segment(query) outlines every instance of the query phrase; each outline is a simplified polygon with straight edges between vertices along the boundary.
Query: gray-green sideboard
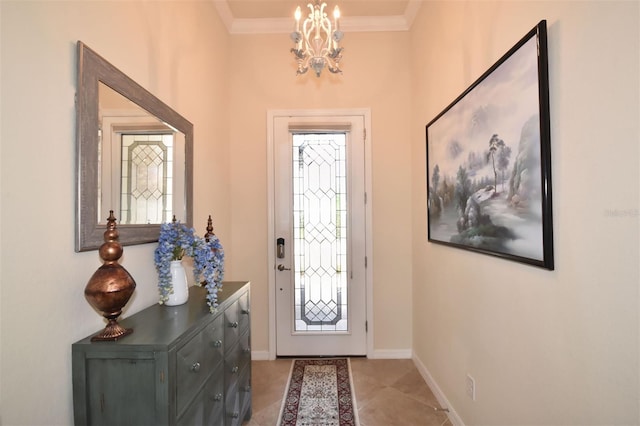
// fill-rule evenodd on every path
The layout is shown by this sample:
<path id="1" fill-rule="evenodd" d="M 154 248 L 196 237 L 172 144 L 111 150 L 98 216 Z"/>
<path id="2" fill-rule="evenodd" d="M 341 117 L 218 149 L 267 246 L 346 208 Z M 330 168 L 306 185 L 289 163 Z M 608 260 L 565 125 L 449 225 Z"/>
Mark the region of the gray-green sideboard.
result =
<path id="1" fill-rule="evenodd" d="M 72 344 L 72 360 L 74 415 L 75 425 L 212 425 L 219 426 L 240 425 L 251 417 L 250 283 L 246 282 L 224 282 L 222 291 L 218 295 L 219 306 L 216 313 L 211 314 L 206 303 L 206 289 L 191 286 L 188 303 L 173 307 L 154 305 L 118 322 L 125 328 L 134 328 L 133 333 L 115 342 L 90 342 L 91 336 Z"/>

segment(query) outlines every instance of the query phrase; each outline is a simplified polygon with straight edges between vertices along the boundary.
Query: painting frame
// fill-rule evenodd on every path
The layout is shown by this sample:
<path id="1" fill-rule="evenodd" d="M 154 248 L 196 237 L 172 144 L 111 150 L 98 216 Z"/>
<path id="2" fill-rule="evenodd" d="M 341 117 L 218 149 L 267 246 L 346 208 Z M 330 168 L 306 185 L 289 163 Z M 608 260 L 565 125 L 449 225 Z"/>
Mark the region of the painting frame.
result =
<path id="1" fill-rule="evenodd" d="M 459 96 L 426 125 L 427 229 L 429 242 L 507 259 L 550 270 L 554 270 L 552 212 L 551 153 L 547 35 L 546 21 L 542 20 Z"/>

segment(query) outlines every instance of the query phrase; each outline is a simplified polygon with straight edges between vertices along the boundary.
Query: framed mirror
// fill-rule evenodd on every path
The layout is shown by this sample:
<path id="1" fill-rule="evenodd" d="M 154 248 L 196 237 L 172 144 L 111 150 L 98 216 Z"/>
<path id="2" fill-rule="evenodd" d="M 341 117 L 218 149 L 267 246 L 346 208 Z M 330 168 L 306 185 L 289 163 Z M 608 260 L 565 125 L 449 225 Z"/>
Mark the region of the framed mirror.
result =
<path id="1" fill-rule="evenodd" d="M 119 240 L 122 245 L 142 244 L 157 241 L 161 223 L 171 221 L 174 215 L 181 222 L 193 227 L 192 197 L 193 191 L 193 125 L 187 120 L 80 41 L 77 45 L 78 63 L 76 110 L 77 118 L 77 149 L 76 252 L 98 249 L 104 241 L 103 236 L 111 209 L 118 220 Z"/>

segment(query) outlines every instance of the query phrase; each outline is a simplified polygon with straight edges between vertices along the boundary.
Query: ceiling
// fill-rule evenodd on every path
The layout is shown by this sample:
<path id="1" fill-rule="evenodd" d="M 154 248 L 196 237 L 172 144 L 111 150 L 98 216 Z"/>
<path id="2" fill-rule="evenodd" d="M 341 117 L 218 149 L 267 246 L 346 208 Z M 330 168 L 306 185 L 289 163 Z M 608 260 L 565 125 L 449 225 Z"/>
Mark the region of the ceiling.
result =
<path id="1" fill-rule="evenodd" d="M 224 23 L 231 34 L 289 33 L 293 28 L 293 15 L 297 6 L 301 6 L 305 15 L 307 0 L 212 0 L 216 7 Z M 343 32 L 370 31 L 408 31 L 421 4 L 422 0 L 325 0 L 327 4 L 327 12 L 330 17 L 335 5 L 339 6 L 341 13 L 340 25 Z"/>

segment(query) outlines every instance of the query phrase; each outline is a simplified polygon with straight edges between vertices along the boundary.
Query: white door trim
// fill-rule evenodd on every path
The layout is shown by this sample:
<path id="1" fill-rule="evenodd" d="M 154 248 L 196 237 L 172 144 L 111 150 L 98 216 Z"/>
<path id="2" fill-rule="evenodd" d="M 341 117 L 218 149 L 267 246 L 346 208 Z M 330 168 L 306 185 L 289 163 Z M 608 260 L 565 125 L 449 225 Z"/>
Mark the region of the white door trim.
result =
<path id="1" fill-rule="evenodd" d="M 267 239 L 268 245 L 267 250 L 269 270 L 268 276 L 269 324 L 269 359 L 274 360 L 276 356 L 276 315 L 275 308 L 276 304 L 275 295 L 276 270 L 274 216 L 275 182 L 274 159 L 275 150 L 274 131 L 274 118 L 279 117 L 308 117 L 337 116 L 345 115 L 350 116 L 363 116 L 364 122 L 366 139 L 365 144 L 365 189 L 367 196 L 367 202 L 365 206 L 366 230 L 365 254 L 367 258 L 366 279 L 366 318 L 368 329 L 366 340 L 367 352 L 367 357 L 373 357 L 373 296 L 372 292 L 373 282 L 372 203 L 371 145 L 371 112 L 369 108 L 352 109 L 292 110 L 267 110 L 267 135 L 268 209 L 268 234 Z"/>

